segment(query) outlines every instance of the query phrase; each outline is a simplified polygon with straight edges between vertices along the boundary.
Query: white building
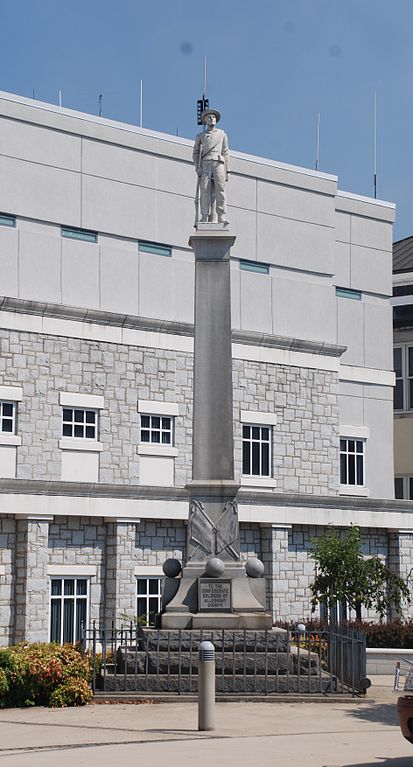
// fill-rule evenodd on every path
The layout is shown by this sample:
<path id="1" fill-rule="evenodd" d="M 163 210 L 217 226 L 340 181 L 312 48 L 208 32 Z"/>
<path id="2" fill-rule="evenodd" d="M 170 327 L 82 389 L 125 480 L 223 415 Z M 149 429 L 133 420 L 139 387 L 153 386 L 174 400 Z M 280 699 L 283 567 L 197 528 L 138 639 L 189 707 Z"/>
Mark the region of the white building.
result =
<path id="1" fill-rule="evenodd" d="M 194 257 L 187 243 L 194 224 L 192 142 L 4 93 L 0 95 L 0 560 L 0 641 L 72 639 L 82 621 L 109 622 L 120 615 L 157 611 L 162 561 L 168 556 L 182 556 L 188 507 L 185 485 L 191 475 L 191 408 Z M 311 539 L 331 524 L 345 526 L 355 522 L 363 528 L 366 552 L 379 553 L 403 575 L 410 570 L 413 521 L 409 503 L 393 500 L 392 404 L 393 398 L 391 296 L 393 204 L 338 191 L 337 177 L 234 152 L 229 187 L 229 217 L 237 238 L 232 251 L 232 294 L 235 458 L 240 482 L 239 511 L 243 555 L 254 553 L 265 563 L 269 606 L 276 618 L 302 618 L 310 613 L 308 585 L 312 580 Z"/>

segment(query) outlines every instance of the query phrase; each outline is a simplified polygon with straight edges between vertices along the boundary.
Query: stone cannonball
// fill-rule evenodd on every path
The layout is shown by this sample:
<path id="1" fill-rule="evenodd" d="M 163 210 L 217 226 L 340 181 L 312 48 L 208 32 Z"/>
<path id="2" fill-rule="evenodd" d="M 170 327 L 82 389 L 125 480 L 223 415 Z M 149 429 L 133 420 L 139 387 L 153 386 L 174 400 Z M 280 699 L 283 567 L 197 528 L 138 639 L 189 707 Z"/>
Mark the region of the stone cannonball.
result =
<path id="1" fill-rule="evenodd" d="M 163 564 L 163 571 L 166 577 L 175 578 L 181 573 L 182 567 L 181 563 L 178 559 L 172 558 L 167 558 Z"/>
<path id="2" fill-rule="evenodd" d="M 222 575 L 224 571 L 225 567 L 224 563 L 220 558 L 214 557 L 207 561 L 205 570 L 207 576 L 216 578 Z"/>
<path id="3" fill-rule="evenodd" d="M 257 558 L 248 558 L 246 565 L 246 571 L 247 575 L 253 578 L 258 578 L 263 576 L 264 572 L 264 565 L 262 561 Z"/>

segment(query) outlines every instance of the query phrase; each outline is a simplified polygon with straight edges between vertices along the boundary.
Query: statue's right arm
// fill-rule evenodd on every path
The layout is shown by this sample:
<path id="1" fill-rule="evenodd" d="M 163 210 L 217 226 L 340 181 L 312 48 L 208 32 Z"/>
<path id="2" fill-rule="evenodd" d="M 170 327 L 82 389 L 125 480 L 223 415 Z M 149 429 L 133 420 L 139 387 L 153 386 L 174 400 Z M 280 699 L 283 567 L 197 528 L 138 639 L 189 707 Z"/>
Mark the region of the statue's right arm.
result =
<path id="1" fill-rule="evenodd" d="M 193 152 L 193 162 L 195 166 L 196 172 L 199 173 L 200 160 L 201 140 L 199 135 L 198 135 L 195 140 Z"/>

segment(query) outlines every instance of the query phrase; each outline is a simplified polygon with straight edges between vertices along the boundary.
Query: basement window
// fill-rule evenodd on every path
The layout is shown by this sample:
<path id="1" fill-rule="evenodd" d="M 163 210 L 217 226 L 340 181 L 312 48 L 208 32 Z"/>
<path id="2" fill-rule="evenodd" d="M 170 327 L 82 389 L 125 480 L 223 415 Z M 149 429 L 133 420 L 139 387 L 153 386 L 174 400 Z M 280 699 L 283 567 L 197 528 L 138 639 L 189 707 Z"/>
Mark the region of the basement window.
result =
<path id="1" fill-rule="evenodd" d="M 78 228 L 66 227 L 61 226 L 61 236 L 66 238 L 84 241 L 93 243 L 97 243 L 97 232 L 92 231 Z"/>

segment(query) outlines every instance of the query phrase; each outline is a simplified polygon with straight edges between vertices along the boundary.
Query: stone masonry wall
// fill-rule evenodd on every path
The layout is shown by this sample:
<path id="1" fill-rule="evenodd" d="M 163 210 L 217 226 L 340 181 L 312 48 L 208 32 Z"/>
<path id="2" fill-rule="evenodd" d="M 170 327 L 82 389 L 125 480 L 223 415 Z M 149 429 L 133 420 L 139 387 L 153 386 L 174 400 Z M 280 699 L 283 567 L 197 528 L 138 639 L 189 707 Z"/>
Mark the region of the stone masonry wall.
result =
<path id="1" fill-rule="evenodd" d="M 0 583 L 0 646 L 7 646 L 13 639 L 13 632 L 15 608 L 15 580 L 16 528 L 16 519 L 7 515 L 0 517 L 0 564 L 1 568 Z"/>
<path id="2" fill-rule="evenodd" d="M 135 565 L 147 566 L 162 565 L 166 558 L 176 558 L 182 561 L 185 557 L 186 547 L 186 525 L 183 521 L 177 520 L 142 520 L 136 527 L 136 547 L 135 556 L 136 558 Z"/>

